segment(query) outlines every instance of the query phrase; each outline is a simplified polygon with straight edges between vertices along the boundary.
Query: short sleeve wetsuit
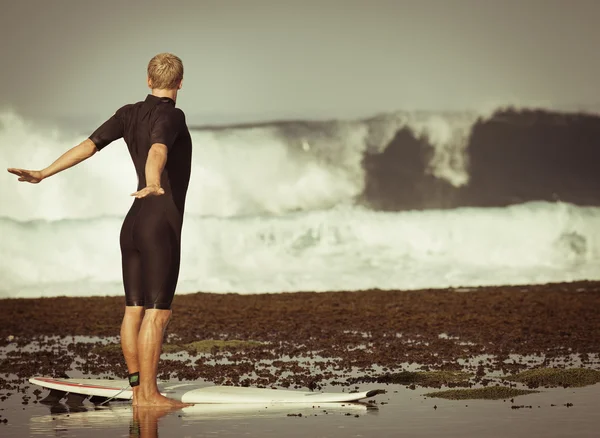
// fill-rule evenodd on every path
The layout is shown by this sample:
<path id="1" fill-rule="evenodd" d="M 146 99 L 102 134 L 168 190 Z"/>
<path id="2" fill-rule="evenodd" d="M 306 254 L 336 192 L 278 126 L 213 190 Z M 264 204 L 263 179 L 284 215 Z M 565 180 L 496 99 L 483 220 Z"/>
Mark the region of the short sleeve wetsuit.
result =
<path id="1" fill-rule="evenodd" d="M 119 108 L 113 116 L 103 124 L 89 137 L 99 151 L 118 138 L 124 138 L 133 161 L 138 178 L 138 191 L 146 186 L 145 167 L 149 151 L 153 143 L 163 143 L 168 149 L 167 161 L 161 175 L 161 186 L 165 191 L 164 195 L 135 199 L 122 225 L 120 236 L 123 280 L 127 306 L 140 306 L 157 309 L 170 309 L 179 275 L 180 262 L 181 236 L 186 195 L 190 179 L 192 150 L 191 138 L 183 111 L 175 107 L 175 103 L 171 98 L 148 95 L 145 100 Z"/>

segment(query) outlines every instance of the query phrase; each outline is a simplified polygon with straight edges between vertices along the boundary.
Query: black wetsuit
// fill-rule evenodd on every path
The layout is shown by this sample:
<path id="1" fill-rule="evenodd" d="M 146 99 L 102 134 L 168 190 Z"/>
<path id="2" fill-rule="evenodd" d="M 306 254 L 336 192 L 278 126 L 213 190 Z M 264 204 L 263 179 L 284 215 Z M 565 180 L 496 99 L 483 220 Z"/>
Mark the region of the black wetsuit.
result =
<path id="1" fill-rule="evenodd" d="M 123 136 L 127 145 L 138 176 L 138 191 L 146 187 L 145 168 L 147 157 L 152 144 L 161 143 L 168 147 L 167 161 L 161 176 L 161 186 L 165 191 L 164 195 L 135 199 L 123 223 L 120 238 L 123 278 L 127 306 L 141 306 L 158 309 L 170 309 L 179 275 L 181 234 L 186 195 L 190 177 L 192 148 L 190 135 L 183 111 L 175 107 L 175 102 L 170 98 L 148 95 L 144 101 L 123 106 L 89 137 L 99 150 Z"/>

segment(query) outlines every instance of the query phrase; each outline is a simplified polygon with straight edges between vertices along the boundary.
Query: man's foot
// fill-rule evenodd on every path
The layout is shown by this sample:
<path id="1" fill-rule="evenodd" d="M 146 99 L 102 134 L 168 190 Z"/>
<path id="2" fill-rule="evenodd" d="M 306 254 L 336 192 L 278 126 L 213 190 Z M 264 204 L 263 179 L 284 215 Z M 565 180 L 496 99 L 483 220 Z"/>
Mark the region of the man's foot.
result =
<path id="1" fill-rule="evenodd" d="M 180 401 L 174 399 L 168 398 L 157 393 L 150 396 L 144 397 L 138 391 L 138 395 L 134 394 L 133 402 L 133 406 L 142 407 L 162 407 L 181 408 L 186 407 L 194 405 L 189 403 L 184 403 Z"/>

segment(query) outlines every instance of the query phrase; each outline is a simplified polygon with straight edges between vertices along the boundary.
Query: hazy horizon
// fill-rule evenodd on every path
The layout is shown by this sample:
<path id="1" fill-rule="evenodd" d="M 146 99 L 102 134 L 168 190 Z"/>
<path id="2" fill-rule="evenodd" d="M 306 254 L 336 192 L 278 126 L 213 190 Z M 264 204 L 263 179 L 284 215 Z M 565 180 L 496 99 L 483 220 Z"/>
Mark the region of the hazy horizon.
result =
<path id="1" fill-rule="evenodd" d="M 27 118 L 85 120 L 93 124 L 107 118 L 122 104 L 143 99 L 146 94 L 145 71 L 148 60 L 157 52 L 170 51 L 183 58 L 185 69 L 184 85 L 177 103 L 188 114 L 188 123 L 195 125 L 288 119 L 321 119 L 366 117 L 381 112 L 404 110 L 471 110 L 511 104 L 550 107 L 585 107 L 600 104 L 597 80 L 600 75 L 600 64 L 594 43 L 600 41 L 600 29 L 594 21 L 600 13 L 600 1 L 578 0 L 570 3 L 556 0 L 507 1 L 500 4 L 477 0 L 427 1 L 247 1 L 175 1 L 167 3 L 132 1 L 77 2 L 61 0 L 50 3 L 37 1 L 3 2 L 2 7 L 8 22 L 1 28 L 3 69 L 2 82 L 8 85 L 0 98 L 0 110 L 10 109 Z"/>

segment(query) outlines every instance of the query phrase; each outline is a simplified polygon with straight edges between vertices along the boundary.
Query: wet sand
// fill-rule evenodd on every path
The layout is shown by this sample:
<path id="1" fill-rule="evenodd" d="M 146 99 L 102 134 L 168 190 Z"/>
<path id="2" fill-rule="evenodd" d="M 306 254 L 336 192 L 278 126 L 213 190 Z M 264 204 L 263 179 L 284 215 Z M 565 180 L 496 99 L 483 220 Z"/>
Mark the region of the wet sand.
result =
<path id="1" fill-rule="evenodd" d="M 370 404 L 329 407 L 328 413 L 318 407 L 266 407 L 217 413 L 201 406 L 184 412 L 134 412 L 128 403 L 110 403 L 110 408 L 99 408 L 87 401 L 78 406 L 40 404 L 45 391 L 37 391 L 25 380 L 32 375 L 121 378 L 127 373 L 117 344 L 123 301 L 121 297 L 22 299 L 0 300 L 0 423 L 1 436 L 52 435 L 69 436 L 141 433 L 145 436 L 235 436 L 243 434 L 267 436 L 431 436 L 443 433 L 447 436 L 598 436 L 600 383 L 580 387 L 568 381 L 542 386 L 509 381 L 510 376 L 528 369 L 543 367 L 600 369 L 600 282 L 582 282 L 534 286 L 492 287 L 461 290 L 379 291 L 242 295 L 202 293 L 176 296 L 160 368 L 161 380 L 193 380 L 205 383 L 337 391 L 381 388 L 387 390 Z M 449 388 L 478 388 L 497 386 L 541 391 L 504 400 L 448 400 L 424 395 Z M 460 379 L 411 379 L 404 371 L 437 371 L 469 373 Z"/>

